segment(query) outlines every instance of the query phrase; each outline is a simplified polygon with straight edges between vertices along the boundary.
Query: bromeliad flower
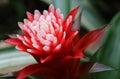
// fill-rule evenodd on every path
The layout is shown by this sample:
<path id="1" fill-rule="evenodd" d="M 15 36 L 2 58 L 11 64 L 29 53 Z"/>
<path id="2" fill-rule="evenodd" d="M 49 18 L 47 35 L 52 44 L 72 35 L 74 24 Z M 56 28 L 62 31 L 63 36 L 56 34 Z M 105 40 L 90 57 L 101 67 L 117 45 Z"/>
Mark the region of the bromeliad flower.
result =
<path id="1" fill-rule="evenodd" d="M 103 35 L 105 29 L 103 28 L 92 31 L 88 33 L 77 41 L 73 42 L 78 34 L 79 33 L 78 30 L 72 30 L 72 24 L 75 16 L 77 12 L 79 7 L 77 7 L 71 11 L 65 19 L 64 19 L 63 15 L 60 10 L 61 9 L 57 9 L 52 5 L 50 5 L 48 11 L 46 10 L 44 10 L 42 14 L 37 10 L 35 10 L 34 15 L 28 12 L 27 11 L 27 15 L 28 19 L 24 19 L 24 23 L 20 22 L 18 24 L 23 33 L 24 34 L 17 34 L 6 40 L 5 41 L 13 45 L 15 45 L 18 50 L 26 52 L 30 54 L 37 60 L 38 64 L 36 64 L 30 65 L 21 70 L 21 71 L 18 76 L 17 79 L 23 79 L 30 75 L 34 75 L 41 76 L 47 79 L 76 79 L 78 78 L 80 73 L 79 72 L 79 60 L 80 58 L 84 58 L 84 54 L 83 53 L 86 48 L 97 40 L 101 38 Z"/>

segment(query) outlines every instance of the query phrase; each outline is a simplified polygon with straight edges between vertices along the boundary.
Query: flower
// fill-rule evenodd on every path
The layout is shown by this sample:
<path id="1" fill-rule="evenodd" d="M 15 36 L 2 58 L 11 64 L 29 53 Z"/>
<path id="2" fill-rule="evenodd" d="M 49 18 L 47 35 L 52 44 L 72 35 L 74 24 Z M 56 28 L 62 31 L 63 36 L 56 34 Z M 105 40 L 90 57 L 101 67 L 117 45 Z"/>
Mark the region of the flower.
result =
<path id="1" fill-rule="evenodd" d="M 24 23 L 20 22 L 18 22 L 18 24 L 23 33 L 22 34 L 10 35 L 10 38 L 6 40 L 5 41 L 17 47 L 16 48 L 16 49 L 26 52 L 30 54 L 37 60 L 38 64 L 36 64 L 30 65 L 21 70 L 21 71 L 18 76 L 17 79 L 23 79 L 32 74 L 35 75 L 41 76 L 47 79 L 66 79 L 70 78 L 71 79 L 75 79 L 79 77 L 79 70 L 80 68 L 79 59 L 85 57 L 83 52 L 90 44 L 94 43 L 94 42 L 102 37 L 104 32 L 104 28 L 99 29 L 92 31 L 88 33 L 84 36 L 78 40 L 74 42 L 72 42 L 76 39 L 79 32 L 78 30 L 72 30 L 72 24 L 75 16 L 79 8 L 80 7 L 77 7 L 70 12 L 66 18 L 64 18 L 59 8 L 57 9 L 51 4 L 49 7 L 48 11 L 46 10 L 44 10 L 42 14 L 37 10 L 35 10 L 34 15 L 29 12 L 27 12 L 27 18 L 29 19 L 24 19 Z"/>

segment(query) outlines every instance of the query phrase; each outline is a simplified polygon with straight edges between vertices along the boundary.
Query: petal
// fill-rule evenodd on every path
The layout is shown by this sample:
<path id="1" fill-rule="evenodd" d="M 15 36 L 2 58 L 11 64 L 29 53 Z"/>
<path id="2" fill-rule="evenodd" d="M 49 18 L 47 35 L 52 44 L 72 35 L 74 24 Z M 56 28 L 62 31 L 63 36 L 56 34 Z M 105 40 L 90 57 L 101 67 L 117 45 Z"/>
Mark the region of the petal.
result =
<path id="1" fill-rule="evenodd" d="M 71 16 L 72 16 L 73 21 L 74 19 L 74 18 L 77 12 L 78 12 L 79 6 L 78 6 L 72 10 L 67 16 L 65 19 L 65 23 L 66 21 L 70 15 Z"/>
<path id="2" fill-rule="evenodd" d="M 81 50 L 76 50 L 74 55 L 73 58 L 78 59 L 80 58 L 84 58 L 85 56 Z"/>
<path id="3" fill-rule="evenodd" d="M 72 30 L 80 30 L 81 21 L 82 13 L 82 11 L 77 18 L 72 26 Z"/>
<path id="4" fill-rule="evenodd" d="M 17 44 L 16 49 L 17 49 L 21 51 L 26 52 L 26 46 L 25 46 L 22 44 L 18 45 Z"/>
<path id="5" fill-rule="evenodd" d="M 27 53 L 28 51 L 31 55 L 32 54 L 40 56 L 42 53 L 40 50 L 37 50 L 33 48 L 31 49 L 27 49 Z"/>
<path id="6" fill-rule="evenodd" d="M 54 5 L 52 4 L 50 4 L 48 11 L 54 13 L 55 9 Z"/>
<path id="7" fill-rule="evenodd" d="M 34 15 L 31 13 L 30 12 L 26 12 L 28 20 L 31 21 L 35 20 L 34 19 Z"/>
<path id="8" fill-rule="evenodd" d="M 19 45 L 23 43 L 17 38 L 11 38 L 7 39 L 4 41 L 12 45 L 16 45 L 14 46 Z"/>
<path id="9" fill-rule="evenodd" d="M 39 20 L 39 19 L 41 15 L 42 14 L 38 11 L 40 10 L 35 10 L 34 13 L 34 18 L 35 20 Z"/>
<path id="10" fill-rule="evenodd" d="M 88 33 L 81 38 L 76 44 L 74 48 L 74 49 L 78 49 L 82 51 L 85 49 L 91 44 L 97 41 L 98 40 L 102 39 L 103 36 L 106 29 L 105 25 L 104 27 L 100 28 L 101 29 L 94 30 Z"/>
<path id="11" fill-rule="evenodd" d="M 66 23 L 67 25 L 65 29 L 66 30 L 67 30 L 69 34 L 69 30 L 70 31 L 72 27 L 72 23 L 77 12 L 78 12 L 79 6 L 75 8 L 68 14 L 63 23 L 63 27 Z M 71 20 L 69 24 L 69 26 L 67 22 L 69 21 L 67 21 L 70 17 L 70 15 L 72 19 Z"/>
<path id="12" fill-rule="evenodd" d="M 41 76 L 48 79 L 49 77 L 49 76 L 53 75 L 54 78 L 57 74 L 58 75 L 59 74 L 55 71 L 49 68 L 42 66 L 44 65 L 38 64 L 32 64 L 34 65 L 30 65 L 21 70 L 17 77 L 17 79 L 23 79 L 30 75 L 35 74 L 33 75 Z"/>
<path id="13" fill-rule="evenodd" d="M 39 65 L 38 64 L 35 64 L 28 66 L 21 70 L 17 77 L 17 79 L 23 79 L 32 74 L 38 71 Z"/>
<path id="14" fill-rule="evenodd" d="M 73 41 L 79 32 L 78 31 L 74 31 L 72 32 L 71 32 L 69 37 L 68 38 L 65 43 L 65 47 L 67 47 L 73 45 Z"/>
<path id="15" fill-rule="evenodd" d="M 22 41 L 17 38 L 11 38 L 7 39 L 4 41 L 12 45 L 16 46 L 16 49 L 26 52 L 26 47 L 22 42 Z"/>
<path id="16" fill-rule="evenodd" d="M 28 30 L 26 30 L 26 28 L 24 24 L 25 23 L 19 22 L 18 21 L 18 25 L 21 30 L 21 31 L 25 33 L 25 35 L 29 36 Z"/>

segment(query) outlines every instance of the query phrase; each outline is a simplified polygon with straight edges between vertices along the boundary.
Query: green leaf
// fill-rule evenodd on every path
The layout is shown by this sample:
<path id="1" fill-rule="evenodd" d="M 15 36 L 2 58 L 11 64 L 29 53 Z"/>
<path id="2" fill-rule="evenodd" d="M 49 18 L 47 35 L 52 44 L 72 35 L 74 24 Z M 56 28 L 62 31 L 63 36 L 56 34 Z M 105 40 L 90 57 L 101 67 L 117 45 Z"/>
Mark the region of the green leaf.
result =
<path id="1" fill-rule="evenodd" d="M 101 62 L 116 68 L 120 68 L 120 43 L 119 45 L 120 39 L 120 34 L 119 36 L 120 30 L 120 11 L 112 20 L 110 23 L 110 28 L 107 34 L 106 35 L 105 41 L 104 45 L 100 51 L 97 52 L 100 53 L 98 61 L 99 60 Z"/>
<path id="2" fill-rule="evenodd" d="M 90 78 L 88 79 L 119 79 L 120 71 L 112 70 L 114 71 L 107 71 L 94 73 L 90 74 Z"/>
<path id="3" fill-rule="evenodd" d="M 28 79 L 39 79 L 37 78 L 41 79 L 45 79 L 44 78 L 36 76 L 29 76 Z"/>
<path id="4" fill-rule="evenodd" d="M 88 30 L 92 30 L 104 25 L 105 23 L 103 19 L 96 8 L 91 4 L 90 0 L 71 0 L 71 8 L 73 8 L 78 5 L 80 5 L 80 10 L 82 10 L 82 16 L 81 23 L 84 27 L 85 28 Z"/>
<path id="5" fill-rule="evenodd" d="M 13 72 L 17 71 L 26 66 L 32 64 L 36 63 L 36 62 L 32 56 L 26 53 L 21 52 L 16 50 L 17 49 L 12 48 L 8 48 L 6 49 L 0 50 L 0 74 L 4 74 L 8 72 Z"/>
<path id="6" fill-rule="evenodd" d="M 120 43 L 119 45 L 120 41 L 120 11 L 119 13 L 115 15 L 115 16 L 110 23 L 110 27 L 106 35 L 105 39 L 104 43 L 105 42 L 101 49 L 99 50 L 98 51 L 96 55 L 96 59 L 98 63 L 99 62 L 106 65 L 113 67 L 115 70 L 110 72 L 111 71 L 108 71 L 104 73 L 103 72 L 96 74 L 98 75 L 93 75 L 97 78 L 95 79 L 118 79 L 120 77 L 119 73 L 120 75 Z M 109 74 L 109 76 L 106 76 L 106 74 Z"/>

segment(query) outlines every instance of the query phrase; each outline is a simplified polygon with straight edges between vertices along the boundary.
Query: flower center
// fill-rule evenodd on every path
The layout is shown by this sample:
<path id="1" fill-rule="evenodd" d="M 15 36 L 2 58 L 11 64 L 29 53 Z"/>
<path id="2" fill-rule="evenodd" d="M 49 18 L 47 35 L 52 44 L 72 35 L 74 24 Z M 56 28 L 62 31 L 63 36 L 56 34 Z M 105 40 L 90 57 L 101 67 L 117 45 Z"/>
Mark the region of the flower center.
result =
<path id="1" fill-rule="evenodd" d="M 46 10 L 42 13 L 44 14 L 40 16 L 39 21 L 38 20 L 36 24 L 35 22 L 36 25 L 34 27 L 34 31 L 36 31 L 38 40 L 42 45 L 43 46 L 43 50 L 48 52 L 49 51 L 52 49 L 53 50 L 59 50 L 61 47 L 61 42 L 59 42 L 63 39 L 63 35 L 65 39 L 65 35 L 63 33 L 63 29 L 62 24 L 57 22 L 56 19 L 56 17 L 52 14 L 54 13 L 48 13 Z M 59 21 L 62 21 L 60 18 Z"/>

